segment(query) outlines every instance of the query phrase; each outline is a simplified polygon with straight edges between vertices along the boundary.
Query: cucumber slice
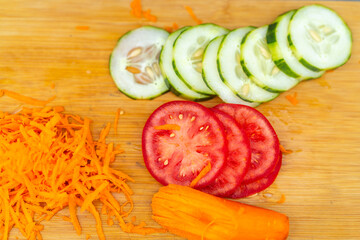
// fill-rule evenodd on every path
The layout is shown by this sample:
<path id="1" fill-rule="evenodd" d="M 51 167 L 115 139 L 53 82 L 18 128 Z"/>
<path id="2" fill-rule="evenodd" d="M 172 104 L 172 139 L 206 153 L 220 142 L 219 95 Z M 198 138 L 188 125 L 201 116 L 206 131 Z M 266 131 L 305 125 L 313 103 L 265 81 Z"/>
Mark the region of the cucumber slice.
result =
<path id="1" fill-rule="evenodd" d="M 287 37 L 288 33 L 288 29 L 291 18 L 297 10 L 293 10 L 279 16 L 273 23 L 269 25 L 266 37 L 267 43 L 274 62 L 278 68 L 286 74 L 291 77 L 296 78 L 300 81 L 310 79 L 317 78 L 321 76 L 325 71 L 313 71 L 307 68 L 302 64 L 298 60 L 294 55 L 289 45 Z"/>
<path id="2" fill-rule="evenodd" d="M 266 41 L 266 34 L 268 27 L 267 25 L 251 31 L 245 36 L 241 44 L 240 59 L 243 69 L 247 76 L 252 80 L 259 86 L 269 91 L 274 92 L 282 92 L 288 90 L 296 85 L 298 82 L 296 79 L 288 76 L 277 68 L 277 67 L 271 59 L 271 55 L 267 46 Z"/>
<path id="3" fill-rule="evenodd" d="M 243 71 L 240 62 L 240 45 L 243 38 L 248 32 L 254 29 L 254 27 L 244 27 L 232 31 L 226 35 L 223 39 L 218 52 L 217 61 L 219 73 L 221 78 L 228 87 L 236 94 L 241 98 L 247 101 L 252 102 L 266 102 L 271 100 L 278 96 L 278 94 L 267 91 L 259 87 L 249 79 Z"/>
<path id="4" fill-rule="evenodd" d="M 288 40 L 290 46 L 298 60 L 306 67 L 314 71 L 327 70 L 336 68 L 346 63 L 351 56 L 352 40 L 352 35 L 350 29 L 340 16 L 331 9 L 328 8 L 321 5 L 310 5 L 298 9 L 294 15 L 293 15 L 289 25 L 289 31 Z"/>
<path id="5" fill-rule="evenodd" d="M 200 93 L 210 95 L 214 95 L 214 92 L 207 86 L 202 78 L 201 71 L 202 73 L 202 67 L 201 65 L 203 52 L 209 41 L 218 36 L 228 33 L 228 30 L 224 28 L 214 24 L 201 24 L 190 28 L 181 33 L 174 43 L 173 52 L 173 64 L 176 72 L 179 78 L 193 90 Z"/>
<path id="6" fill-rule="evenodd" d="M 190 27 L 184 27 L 170 34 L 165 43 L 161 52 L 160 57 L 160 66 L 163 75 L 170 85 L 170 90 L 179 96 L 188 100 L 199 101 L 206 100 L 213 97 L 213 96 L 201 94 L 194 91 L 189 88 L 176 74 L 173 68 L 172 61 L 172 57 L 173 45 L 177 37 L 184 31 Z"/>
<path id="7" fill-rule="evenodd" d="M 217 69 L 217 56 L 219 48 L 224 36 L 219 36 L 211 41 L 204 50 L 204 54 L 202 64 L 202 72 L 203 78 L 206 82 L 209 87 L 217 94 L 220 99 L 227 103 L 231 103 L 247 105 L 253 107 L 257 106 L 261 103 L 254 103 L 248 102 L 242 99 L 233 92 L 222 80 Z"/>
<path id="8" fill-rule="evenodd" d="M 131 31 L 130 31 L 120 38 L 110 57 L 110 72 L 113 79 L 119 90 L 130 98 L 137 99 L 152 99 L 168 91 L 169 89 L 161 73 L 159 65 L 159 58 L 160 52 L 169 34 L 168 32 L 160 28 L 149 26 L 144 26 Z"/>

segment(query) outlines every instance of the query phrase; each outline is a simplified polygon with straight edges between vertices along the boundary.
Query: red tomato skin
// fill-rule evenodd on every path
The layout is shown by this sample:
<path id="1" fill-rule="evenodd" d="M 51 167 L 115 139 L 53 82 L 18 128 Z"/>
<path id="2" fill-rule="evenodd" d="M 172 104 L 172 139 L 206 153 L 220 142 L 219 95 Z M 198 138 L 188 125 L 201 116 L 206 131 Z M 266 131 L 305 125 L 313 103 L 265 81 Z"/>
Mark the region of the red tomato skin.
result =
<path id="1" fill-rule="evenodd" d="M 242 181 L 250 165 L 251 154 L 250 145 L 248 138 L 245 133 L 233 117 L 219 110 L 215 109 L 211 109 L 223 124 L 227 139 L 228 145 L 228 156 L 225 162 L 225 165 L 221 172 L 213 183 L 208 185 L 198 190 L 220 197 L 226 197 L 232 194 L 238 188 Z"/>
<path id="2" fill-rule="evenodd" d="M 253 182 L 247 183 L 242 183 L 236 191 L 230 196 L 229 197 L 234 199 L 243 198 L 256 194 L 268 188 L 276 179 L 281 168 L 282 164 L 282 155 L 280 152 L 279 157 L 279 159 L 276 165 L 268 175 L 264 177 Z"/>
<path id="3" fill-rule="evenodd" d="M 279 140 L 275 131 L 268 119 L 259 111 L 251 107 L 243 105 L 222 103 L 215 106 L 214 108 L 223 111 L 233 117 L 245 131 L 249 139 L 252 152 L 250 167 L 242 183 L 249 183 L 262 178 L 270 173 L 270 172 L 275 166 L 279 157 L 280 150 L 279 145 Z"/>
<path id="4" fill-rule="evenodd" d="M 189 186 L 199 173 L 207 164 L 198 161 L 197 156 L 208 159 L 211 165 L 211 171 L 206 174 L 194 187 L 199 188 L 207 185 L 213 182 L 220 172 L 224 165 L 225 158 L 227 157 L 227 144 L 224 130 L 222 124 L 216 117 L 212 111 L 198 103 L 187 101 L 173 101 L 164 104 L 157 108 L 149 117 L 143 129 L 142 140 L 142 149 L 145 165 L 153 178 L 163 185 L 174 184 Z M 196 156 L 194 159 L 197 167 L 194 173 L 189 171 L 194 165 L 189 164 L 184 167 L 184 163 L 179 159 L 184 159 L 184 156 L 188 156 L 186 151 L 181 151 L 184 144 L 190 147 L 196 147 L 196 151 L 189 153 Z M 179 124 L 181 131 L 173 130 L 157 130 L 153 127 L 166 124 Z M 203 147 L 196 145 L 208 140 L 212 143 L 211 148 L 207 146 Z M 159 160 L 165 153 L 171 157 Z M 181 169 L 187 168 L 183 172 L 185 176 L 181 174 Z M 173 133 L 176 137 L 169 137 Z M 183 141 L 178 140 L 182 137 Z"/>

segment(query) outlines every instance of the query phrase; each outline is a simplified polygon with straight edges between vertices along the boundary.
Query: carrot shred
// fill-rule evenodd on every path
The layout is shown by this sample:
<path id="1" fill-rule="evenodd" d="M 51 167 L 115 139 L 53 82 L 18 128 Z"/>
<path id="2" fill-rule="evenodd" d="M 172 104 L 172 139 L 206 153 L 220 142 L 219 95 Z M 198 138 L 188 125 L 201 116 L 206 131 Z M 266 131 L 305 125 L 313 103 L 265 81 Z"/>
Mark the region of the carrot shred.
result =
<path id="1" fill-rule="evenodd" d="M 130 13 L 137 18 L 141 18 L 142 14 L 142 7 L 141 0 L 134 0 L 130 3 L 131 11 Z"/>
<path id="2" fill-rule="evenodd" d="M 141 73 L 141 70 L 137 68 L 129 66 L 128 65 L 125 69 L 131 73 L 136 74 Z"/>
<path id="3" fill-rule="evenodd" d="M 289 94 L 285 96 L 288 101 L 293 105 L 296 106 L 299 102 L 297 98 L 297 92 L 292 93 L 294 94 Z"/>
<path id="4" fill-rule="evenodd" d="M 211 170 L 211 163 L 209 162 L 200 172 L 192 182 L 190 183 L 190 187 L 194 187 L 207 173 Z"/>
<path id="5" fill-rule="evenodd" d="M 111 163 L 115 161 L 115 156 L 123 151 L 112 143 L 106 144 L 106 138 L 110 130 L 110 123 L 103 129 L 98 140 L 93 140 L 90 125 L 92 120 L 71 114 L 63 114 L 64 108 L 60 106 L 55 107 L 31 108 L 23 108 L 20 112 L 13 114 L 0 111 L 0 231 L 4 240 L 8 239 L 8 235 L 13 227 L 18 228 L 21 234 L 28 239 L 42 239 L 41 232 L 44 227 L 41 223 L 52 219 L 54 215 L 68 206 L 70 215 L 61 218 L 72 223 L 77 234 L 81 234 L 81 227 L 77 217 L 77 206 L 82 211 L 87 210 L 94 216 L 99 239 L 105 239 L 100 215 L 95 206 L 96 202 L 103 203 L 106 212 L 116 217 L 122 230 L 131 233 L 150 233 L 163 231 L 155 228 L 147 228 L 141 224 L 131 227 L 123 218 L 131 213 L 134 205 L 131 197 L 133 193 L 132 189 L 128 186 L 127 181 L 134 181 L 128 175 L 111 167 Z M 122 203 L 113 197 L 112 193 L 124 194 L 126 200 Z M 25 97 L 16 94 L 12 95 L 27 102 L 33 102 L 32 98 Z M 0 90 L 0 93 L 8 94 L 7 90 Z"/>
<path id="6" fill-rule="evenodd" d="M 88 26 L 76 26 L 76 30 L 88 30 L 91 28 Z"/>
<path id="7" fill-rule="evenodd" d="M 290 150 L 285 149 L 280 143 L 279 147 L 281 152 L 287 154 L 289 154 L 293 152 L 294 151 Z"/>
<path id="8" fill-rule="evenodd" d="M 192 18 L 197 24 L 201 24 L 202 22 L 203 21 L 199 19 L 195 14 L 193 10 L 190 6 L 185 6 L 186 11 L 187 11 Z"/>
<path id="9" fill-rule="evenodd" d="M 182 128 L 179 125 L 175 124 L 166 124 L 162 125 L 156 126 L 154 128 L 157 130 L 179 130 Z"/>
<path id="10" fill-rule="evenodd" d="M 277 202 L 278 203 L 284 203 L 286 199 L 285 195 L 283 193 L 280 198 Z"/>
<path id="11" fill-rule="evenodd" d="M 157 18 L 156 16 L 151 14 L 151 10 L 149 9 L 147 10 L 142 12 L 143 16 L 148 20 L 152 22 L 157 22 Z"/>
<path id="12" fill-rule="evenodd" d="M 38 106 L 44 106 L 48 104 L 48 103 L 52 101 L 57 97 L 55 96 L 54 96 L 45 101 L 43 100 L 34 99 L 34 98 L 26 96 L 20 94 L 9 90 L 3 89 L 1 90 L 0 91 L 0 96 L 5 95 L 14 99 L 31 105 Z"/>
<path id="13" fill-rule="evenodd" d="M 173 31 L 175 31 L 179 29 L 179 28 L 178 24 L 174 22 L 172 26 Z"/>

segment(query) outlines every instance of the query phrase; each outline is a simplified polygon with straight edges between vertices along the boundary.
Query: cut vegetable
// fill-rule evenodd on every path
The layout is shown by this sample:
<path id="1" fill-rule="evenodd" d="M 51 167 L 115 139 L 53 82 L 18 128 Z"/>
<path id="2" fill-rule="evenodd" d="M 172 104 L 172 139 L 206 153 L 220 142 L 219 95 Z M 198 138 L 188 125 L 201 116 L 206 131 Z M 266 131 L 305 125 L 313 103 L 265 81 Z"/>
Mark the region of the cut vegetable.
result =
<path id="1" fill-rule="evenodd" d="M 217 67 L 221 78 L 228 87 L 236 94 L 241 98 L 247 101 L 252 102 L 266 102 L 271 100 L 278 96 L 278 94 L 267 91 L 253 83 L 253 81 L 249 79 L 245 73 L 244 73 L 240 63 L 240 46 L 241 42 L 244 37 L 250 30 L 254 29 L 254 27 L 244 27 L 232 31 L 225 36 L 220 46 L 217 57 Z"/>
<path id="2" fill-rule="evenodd" d="M 280 152 L 279 157 L 279 159 L 276 165 L 270 173 L 262 178 L 257 180 L 253 182 L 241 184 L 237 190 L 229 197 L 234 198 L 244 198 L 253 195 L 262 191 L 268 188 L 275 180 L 281 168 L 282 162 L 282 155 Z"/>
<path id="3" fill-rule="evenodd" d="M 179 78 L 193 90 L 200 93 L 210 95 L 214 95 L 214 93 L 205 83 L 202 78 L 202 58 L 204 50 L 208 43 L 214 38 L 220 35 L 226 34 L 228 30 L 224 28 L 214 24 L 201 24 L 196 26 L 189 28 L 181 33 L 176 40 L 174 44 L 173 53 L 173 64 L 176 72 Z"/>
<path id="4" fill-rule="evenodd" d="M 177 37 L 184 31 L 189 27 L 184 27 L 170 34 L 165 43 L 160 55 L 160 65 L 163 75 L 170 85 L 170 90 L 179 96 L 185 99 L 196 101 L 206 100 L 214 96 L 209 95 L 205 95 L 194 91 L 189 88 L 176 74 L 173 67 L 172 63 L 173 55 L 173 45 Z"/>
<path id="5" fill-rule="evenodd" d="M 162 184 L 165 185 L 172 183 L 189 186 L 194 179 L 198 176 L 209 163 L 211 168 L 193 187 L 202 187 L 211 183 L 220 172 L 227 156 L 227 144 L 224 131 L 220 122 L 216 117 L 213 112 L 198 103 L 187 101 L 173 101 L 162 105 L 153 112 L 147 121 L 143 130 L 142 141 L 142 150 L 145 164 L 151 175 Z M 160 128 L 156 126 L 179 126 L 179 128 Z"/>
<path id="6" fill-rule="evenodd" d="M 151 99 L 164 93 L 170 89 L 165 82 L 160 70 L 159 63 L 159 58 L 160 52 L 169 34 L 169 33 L 162 29 L 150 26 L 144 26 L 129 32 L 121 37 L 111 55 L 110 62 L 110 69 L 111 75 L 115 83 L 121 92 L 133 99 Z"/>
<path id="7" fill-rule="evenodd" d="M 69 206 L 70 217 L 63 218 L 71 221 L 77 233 L 81 234 L 81 226 L 77 218 L 77 207 L 88 211 L 95 216 L 97 234 L 100 240 L 105 239 L 100 216 L 93 203 L 97 198 L 102 204 L 105 212 L 112 212 L 108 217 L 116 216 L 122 230 L 129 233 L 140 233 L 163 232 L 163 229 L 148 228 L 143 225 L 135 226 L 125 221 L 124 217 L 130 214 L 133 206 L 132 191 L 127 182 L 134 180 L 124 173 L 111 167 L 111 163 L 115 160 L 116 155 L 123 151 L 112 143 L 106 144 L 106 138 L 110 129 L 110 124 L 101 132 L 98 140 L 93 139 L 89 118 L 83 119 L 76 115 L 62 113 L 64 107 L 45 107 L 37 109 L 23 108 L 18 114 L 11 114 L 0 111 L 0 235 L 3 240 L 8 239 L 8 234 L 13 227 L 17 227 L 26 239 L 42 239 L 41 232 L 44 228 L 43 221 L 51 219 L 59 211 Z M 121 203 L 113 197 L 114 193 L 122 195 Z M 123 209 L 124 204 L 131 207 Z"/>
<path id="8" fill-rule="evenodd" d="M 218 240 L 222 239 L 231 240 L 236 240 L 240 239 L 245 240 L 285 240 L 289 232 L 289 221 L 287 216 L 277 212 L 232 201 L 210 195 L 189 187 L 174 185 L 173 184 L 160 188 L 159 192 L 155 194 L 152 200 L 153 219 L 170 232 L 190 240 L 198 240 L 202 239 L 211 240 Z"/>
<path id="9" fill-rule="evenodd" d="M 325 71 L 316 72 L 309 69 L 299 62 L 293 53 L 289 45 L 287 37 L 288 33 L 288 29 L 291 18 L 297 10 L 293 10 L 279 16 L 273 23 L 269 25 L 266 37 L 267 43 L 274 62 L 277 67 L 286 74 L 291 77 L 296 78 L 301 81 L 320 77 Z"/>
<path id="10" fill-rule="evenodd" d="M 251 31 L 250 31 L 244 38 L 241 44 L 241 49 L 240 54 L 241 64 L 246 75 L 252 80 L 259 86 L 269 91 L 276 92 L 282 92 L 288 90 L 296 85 L 299 82 L 294 78 L 290 77 L 281 71 L 277 67 L 274 63 L 271 58 L 271 54 L 266 43 L 266 33 L 269 26 L 264 26 Z"/>
<path id="11" fill-rule="evenodd" d="M 221 79 L 218 71 L 217 64 L 217 60 L 216 60 L 219 47 L 224 36 L 219 36 L 211 41 L 208 45 L 205 50 L 203 59 L 202 64 L 202 72 L 203 78 L 206 83 L 224 102 L 228 103 L 241 104 L 250 106 L 254 107 L 259 105 L 259 103 L 253 102 L 249 102 L 242 99 L 231 90 Z"/>
<path id="12" fill-rule="evenodd" d="M 305 66 L 313 71 L 328 70 L 341 66 L 350 58 L 352 46 L 352 35 L 350 29 L 341 17 L 331 9 L 321 5 L 310 5 L 298 9 L 292 17 L 289 26 L 289 33 L 288 38 L 290 46 L 298 60 Z"/>
<path id="13" fill-rule="evenodd" d="M 223 112 L 216 109 L 211 109 L 215 114 L 217 118 L 221 121 L 224 127 L 225 132 L 228 144 L 228 156 L 225 161 L 225 165 L 220 174 L 218 175 L 213 183 L 208 185 L 200 190 L 207 193 L 221 197 L 226 197 L 230 195 L 238 188 L 244 177 L 248 169 L 250 164 L 251 154 L 250 146 L 248 138 L 245 133 L 233 118 L 227 114 Z"/>
<path id="14" fill-rule="evenodd" d="M 269 122 L 263 114 L 253 108 L 244 105 L 228 104 L 220 104 L 213 107 L 228 114 L 233 117 L 244 130 L 250 140 L 251 154 L 251 162 L 250 167 L 245 176 L 243 183 L 253 182 L 269 174 L 269 173 L 275 166 L 279 158 L 280 151 L 279 146 L 279 141 L 275 131 Z"/>

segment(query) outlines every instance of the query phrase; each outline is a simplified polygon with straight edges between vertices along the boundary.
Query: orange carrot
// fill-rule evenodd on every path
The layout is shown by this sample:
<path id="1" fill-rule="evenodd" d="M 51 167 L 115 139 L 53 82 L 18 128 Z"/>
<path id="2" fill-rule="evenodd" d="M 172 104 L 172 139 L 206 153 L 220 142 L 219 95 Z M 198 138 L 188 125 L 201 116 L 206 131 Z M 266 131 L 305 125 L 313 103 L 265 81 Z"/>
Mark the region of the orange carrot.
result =
<path id="1" fill-rule="evenodd" d="M 175 31 L 179 29 L 179 28 L 178 24 L 174 22 L 172 26 L 173 31 Z"/>
<path id="2" fill-rule="evenodd" d="M 170 33 L 173 32 L 173 28 L 170 26 L 165 26 L 164 29 L 168 32 Z M 0 94 L 1 94 L 1 93 L 0 92 Z"/>
<path id="3" fill-rule="evenodd" d="M 280 146 L 280 151 L 283 153 L 288 154 L 293 152 L 294 151 L 290 150 L 285 149 L 280 143 L 279 148 Z"/>
<path id="4" fill-rule="evenodd" d="M 131 14 L 137 18 L 141 18 L 142 14 L 142 7 L 141 0 L 133 0 L 130 4 L 131 10 Z"/>
<path id="5" fill-rule="evenodd" d="M 185 6 L 185 8 L 194 21 L 198 24 L 201 24 L 202 22 L 203 21 L 198 18 L 197 17 L 194 12 L 192 8 L 189 6 Z"/>
<path id="6" fill-rule="evenodd" d="M 141 70 L 137 68 L 129 66 L 128 65 L 125 69 L 131 73 L 136 74 L 141 73 Z"/>
<path id="7" fill-rule="evenodd" d="M 96 229 L 100 239 L 105 239 L 99 214 L 94 206 L 95 200 L 105 203 L 103 199 L 107 199 L 105 210 L 116 216 L 123 231 L 148 233 L 164 231 L 162 229 L 148 228 L 140 225 L 130 228 L 123 218 L 131 213 L 133 204 L 131 196 L 133 192 L 126 181 L 133 181 L 128 175 L 112 168 L 111 164 L 115 159 L 115 155 L 123 152 L 118 147 L 114 148 L 112 143 L 106 144 L 106 138 L 110 129 L 110 124 L 102 131 L 98 141 L 94 141 L 91 134 L 90 119 L 63 113 L 64 107 L 45 107 L 39 109 L 23 108 L 18 114 L 11 114 L 0 111 L 0 231 L 4 240 L 8 238 L 10 230 L 15 226 L 26 239 L 41 239 L 42 221 L 49 220 L 62 209 L 69 207 L 70 217 L 64 216 L 64 220 L 72 222 L 77 234 L 81 234 L 81 227 L 77 217 L 77 207 L 90 212 L 96 220 Z M 126 200 L 119 203 L 111 194 L 116 192 L 123 194 Z M 30 102 L 40 103 L 36 100 L 13 94 L 17 98 Z M 122 207 L 129 204 L 126 212 Z M 6 94 L 9 92 L 0 90 Z"/>
<path id="8" fill-rule="evenodd" d="M 91 28 L 88 26 L 76 26 L 76 30 L 88 30 Z"/>
<path id="9" fill-rule="evenodd" d="M 40 100 L 25 96 L 15 92 L 9 90 L 3 89 L 1 90 L 0 91 L 0 96 L 5 95 L 14 99 L 31 105 L 38 106 L 44 106 L 50 102 L 55 99 L 56 96 L 54 96 L 45 101 L 44 100 Z"/>
<path id="10" fill-rule="evenodd" d="M 209 162 L 200 172 L 196 177 L 190 184 L 190 187 L 194 187 L 207 173 L 211 170 L 211 163 Z"/>
<path id="11" fill-rule="evenodd" d="M 285 195 L 283 193 L 280 198 L 277 202 L 278 203 L 284 203 L 286 199 Z"/>
<path id="12" fill-rule="evenodd" d="M 155 194 L 152 200 L 153 219 L 170 232 L 190 240 L 200 239 L 213 240 L 223 239 L 232 240 L 240 239 L 245 240 L 262 240 L 266 239 L 279 240 L 283 240 L 287 238 L 289 231 L 289 222 L 288 217 L 283 214 L 273 211 L 213 196 L 194 189 L 189 187 L 169 184 L 171 185 L 160 188 L 159 192 Z"/>
<path id="13" fill-rule="evenodd" d="M 154 128 L 157 130 L 179 130 L 181 129 L 179 125 L 175 124 L 166 124 L 162 125 L 156 126 Z"/>
<path id="14" fill-rule="evenodd" d="M 294 94 L 289 94 L 285 96 L 288 101 L 293 105 L 296 106 L 298 104 L 297 93 L 297 92 L 292 93 Z"/>
<path id="15" fill-rule="evenodd" d="M 143 16 L 148 20 L 152 22 L 157 22 L 157 18 L 156 16 L 151 14 L 151 10 L 149 9 L 147 10 L 142 12 Z"/>

